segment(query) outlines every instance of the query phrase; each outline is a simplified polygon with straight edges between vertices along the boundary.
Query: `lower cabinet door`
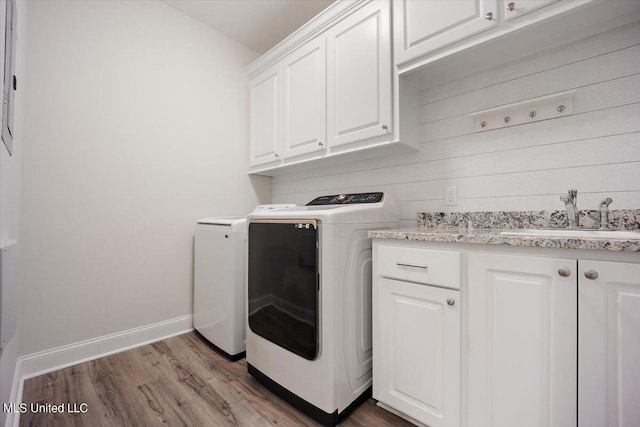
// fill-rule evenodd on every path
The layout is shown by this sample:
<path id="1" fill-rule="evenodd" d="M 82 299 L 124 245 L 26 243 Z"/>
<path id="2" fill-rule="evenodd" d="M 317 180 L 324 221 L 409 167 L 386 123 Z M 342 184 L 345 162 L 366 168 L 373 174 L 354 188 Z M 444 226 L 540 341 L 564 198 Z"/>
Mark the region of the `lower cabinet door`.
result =
<path id="1" fill-rule="evenodd" d="M 578 419 L 580 427 L 623 427 L 640 426 L 640 264 L 630 263 L 579 260 L 579 307 L 578 397 Z"/>
<path id="2" fill-rule="evenodd" d="M 374 298 L 374 332 L 373 389 L 375 399 L 431 427 L 451 427 L 460 425 L 460 292 L 424 285 L 377 277 L 375 281 Z"/>
<path id="3" fill-rule="evenodd" d="M 577 260 L 482 253 L 468 253 L 468 425 L 475 427 L 576 427 L 577 373 Z"/>

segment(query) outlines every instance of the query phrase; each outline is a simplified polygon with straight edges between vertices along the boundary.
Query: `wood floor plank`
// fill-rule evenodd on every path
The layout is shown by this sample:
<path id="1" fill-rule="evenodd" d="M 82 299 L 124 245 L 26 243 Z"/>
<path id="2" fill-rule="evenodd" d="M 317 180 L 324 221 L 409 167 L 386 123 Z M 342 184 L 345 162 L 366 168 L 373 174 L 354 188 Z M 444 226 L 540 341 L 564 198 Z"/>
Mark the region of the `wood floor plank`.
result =
<path id="1" fill-rule="evenodd" d="M 319 426 L 316 422 L 292 407 L 265 388 L 248 373 L 245 359 L 233 363 L 217 352 L 198 334 L 192 332 L 26 380 L 23 389 L 23 402 L 44 404 L 87 403 L 88 413 L 55 413 L 41 412 L 20 414 L 20 426 L 64 427 L 163 426 L 231 426 L 254 427 L 280 426 L 284 427 Z M 352 413 L 341 425 L 349 427 L 411 426 L 408 422 L 376 406 L 374 400 L 370 399 Z"/>
<path id="2" fill-rule="evenodd" d="M 127 384 L 138 386 L 158 379 L 165 375 L 165 370 L 158 354 L 150 347 L 144 346 L 116 354 L 120 369 L 119 373 L 126 378 Z"/>
<path id="3" fill-rule="evenodd" d="M 148 410 L 152 411 L 157 420 L 153 425 L 184 426 L 207 426 L 222 425 L 219 418 L 214 415 L 206 405 L 202 405 L 199 401 L 195 400 L 181 389 L 170 379 L 160 379 L 153 382 L 139 386 L 140 393 L 143 394 L 147 402 Z"/>
<path id="4" fill-rule="evenodd" d="M 233 389 L 247 401 L 264 417 L 273 425 L 290 426 L 319 426 L 314 421 L 302 413 L 298 411 L 266 389 L 254 378 L 248 374 L 229 384 Z"/>
<path id="5" fill-rule="evenodd" d="M 139 411 L 137 407 L 133 403 L 131 393 L 126 384 L 119 380 L 121 363 L 119 364 L 117 358 L 111 356 L 89 362 L 88 368 L 91 381 L 98 397 L 98 402 L 94 402 L 102 411 L 103 416 L 106 421 L 112 425 L 147 425 L 149 418 L 146 411 Z"/>
<path id="6" fill-rule="evenodd" d="M 25 380 L 23 388 L 23 396 L 29 396 L 32 402 L 37 402 L 41 401 L 43 402 L 50 401 L 53 396 L 53 391 L 54 383 L 61 371 L 57 371 L 42 375 Z"/>
<path id="7" fill-rule="evenodd" d="M 413 424 L 377 406 L 374 399 L 370 399 L 365 402 L 347 418 L 344 421 L 340 426 L 349 427 L 359 427 L 382 426 L 413 427 Z"/>
<path id="8" fill-rule="evenodd" d="M 66 394 L 63 399 L 67 404 L 77 404 L 72 408 L 67 407 L 67 410 L 85 410 L 80 404 L 97 401 L 98 397 L 95 389 L 91 383 L 86 380 L 89 376 L 87 364 L 81 364 L 62 370 L 68 379 L 64 382 L 67 385 Z M 103 416 L 99 411 L 95 410 L 89 411 L 88 406 L 85 412 L 76 413 L 72 414 L 74 426 L 103 426 Z"/>
<path id="9" fill-rule="evenodd" d="M 69 409 L 77 412 L 77 407 L 69 408 L 68 404 L 72 402 L 85 402 L 93 392 L 92 388 L 87 388 L 83 378 L 87 376 L 85 366 L 79 365 L 67 369 L 54 372 L 25 381 L 23 395 L 33 396 L 29 401 L 23 400 L 27 405 L 31 416 L 26 425 L 37 426 L 69 425 L 78 426 L 102 426 L 100 419 L 92 414 L 70 413 Z M 65 413 L 47 413 L 47 404 L 63 409 Z"/>
<path id="10" fill-rule="evenodd" d="M 247 370 L 245 358 L 232 363 L 225 357 L 216 351 L 197 333 L 183 335 L 180 340 L 171 339 L 166 341 L 169 346 L 174 350 L 178 348 L 182 350 L 181 356 L 188 358 L 195 364 L 199 364 L 211 374 L 211 378 L 222 378 L 223 381 L 230 382 L 246 374 Z"/>
<path id="11" fill-rule="evenodd" d="M 245 427 L 271 427 L 271 422 L 255 409 L 251 403 L 244 399 L 243 396 L 236 392 L 233 388 L 229 386 L 230 382 L 217 378 L 212 378 L 209 383 L 229 404 L 234 410 L 242 416 L 238 418 L 238 425 Z"/>
<path id="12" fill-rule="evenodd" d="M 227 401 L 220 396 L 189 363 L 188 359 L 180 357 L 174 353 L 170 346 L 166 342 L 156 343 L 162 349 L 164 358 L 169 361 L 174 374 L 183 389 L 189 391 L 194 399 L 205 401 L 219 419 L 221 425 L 228 425 L 232 426 L 239 425 L 236 414 Z"/>

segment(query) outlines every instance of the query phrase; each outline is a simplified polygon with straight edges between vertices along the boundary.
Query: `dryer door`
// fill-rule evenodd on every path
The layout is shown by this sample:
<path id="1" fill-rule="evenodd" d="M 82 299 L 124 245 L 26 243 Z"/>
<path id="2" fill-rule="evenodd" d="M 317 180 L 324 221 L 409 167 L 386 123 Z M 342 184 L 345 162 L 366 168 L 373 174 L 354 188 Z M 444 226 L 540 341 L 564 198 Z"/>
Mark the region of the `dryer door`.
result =
<path id="1" fill-rule="evenodd" d="M 249 225 L 248 238 L 248 314 L 249 326 L 254 333 L 308 360 L 313 360 L 317 357 L 319 348 L 318 322 L 319 316 L 318 233 L 316 220 L 252 220 Z"/>

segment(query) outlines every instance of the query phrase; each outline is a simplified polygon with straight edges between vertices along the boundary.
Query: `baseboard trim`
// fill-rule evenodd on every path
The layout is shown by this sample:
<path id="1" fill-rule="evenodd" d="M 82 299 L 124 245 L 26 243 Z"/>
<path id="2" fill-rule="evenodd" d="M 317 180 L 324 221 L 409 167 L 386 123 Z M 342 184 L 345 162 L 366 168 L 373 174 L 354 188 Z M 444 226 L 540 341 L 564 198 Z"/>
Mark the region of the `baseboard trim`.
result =
<path id="1" fill-rule="evenodd" d="M 22 398 L 23 386 L 23 381 L 21 378 L 21 361 L 19 357 L 16 362 L 12 384 L 9 402 L 21 402 Z M 19 413 L 15 412 L 8 412 L 5 421 L 5 427 L 19 427 Z"/>
<path id="2" fill-rule="evenodd" d="M 71 366 L 134 348 L 185 333 L 193 331 L 193 315 L 184 316 L 83 341 L 40 352 L 18 357 L 16 364 L 11 392 L 11 402 L 18 403 L 22 402 L 24 380 Z M 19 427 L 20 412 L 12 412 L 7 415 L 5 422 L 5 427 Z"/>
<path id="3" fill-rule="evenodd" d="M 21 381 L 40 375 L 119 352 L 192 331 L 193 327 L 193 315 L 188 315 L 91 339 L 19 357 L 18 362 L 21 368 L 20 375 Z"/>

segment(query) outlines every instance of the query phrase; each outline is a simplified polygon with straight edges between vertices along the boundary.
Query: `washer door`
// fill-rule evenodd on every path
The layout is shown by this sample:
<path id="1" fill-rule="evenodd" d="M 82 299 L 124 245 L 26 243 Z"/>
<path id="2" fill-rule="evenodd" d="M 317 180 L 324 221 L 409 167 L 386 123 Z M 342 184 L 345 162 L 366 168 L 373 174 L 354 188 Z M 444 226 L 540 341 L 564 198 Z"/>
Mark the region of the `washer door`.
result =
<path id="1" fill-rule="evenodd" d="M 295 354 L 312 361 L 317 357 L 319 348 L 318 308 L 319 296 L 318 247 L 317 222 L 312 220 L 296 220 L 270 220 L 266 222 L 252 220 L 249 225 L 248 238 L 248 314 L 249 326 L 254 333 Z"/>

